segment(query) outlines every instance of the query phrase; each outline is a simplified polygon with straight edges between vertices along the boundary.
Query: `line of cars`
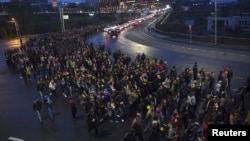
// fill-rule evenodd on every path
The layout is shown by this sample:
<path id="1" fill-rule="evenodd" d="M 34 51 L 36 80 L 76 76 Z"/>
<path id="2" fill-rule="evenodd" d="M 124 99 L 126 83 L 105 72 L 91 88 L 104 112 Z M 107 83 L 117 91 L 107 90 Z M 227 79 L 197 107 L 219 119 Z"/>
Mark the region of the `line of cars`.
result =
<path id="1" fill-rule="evenodd" d="M 142 17 L 134 19 L 135 20 L 131 20 L 125 23 L 118 25 L 111 25 L 104 27 L 103 31 L 105 32 L 113 38 L 117 38 L 119 34 L 123 30 L 127 28 L 132 26 L 136 26 L 140 24 L 146 20 L 154 17 L 157 16 L 159 10 L 153 10 L 151 11 L 147 11 L 141 14 Z M 168 9 L 170 8 L 166 8 L 162 9 L 163 11 L 167 9 Z"/>
<path id="2" fill-rule="evenodd" d="M 105 32 L 113 38 L 117 38 L 119 34 L 122 31 L 127 28 L 132 26 L 136 26 L 142 23 L 143 22 L 147 19 L 151 17 L 152 17 L 154 16 L 150 14 L 150 15 L 143 17 L 137 18 L 133 20 L 131 20 L 125 23 L 118 25 L 111 25 L 107 26 L 102 30 Z"/>

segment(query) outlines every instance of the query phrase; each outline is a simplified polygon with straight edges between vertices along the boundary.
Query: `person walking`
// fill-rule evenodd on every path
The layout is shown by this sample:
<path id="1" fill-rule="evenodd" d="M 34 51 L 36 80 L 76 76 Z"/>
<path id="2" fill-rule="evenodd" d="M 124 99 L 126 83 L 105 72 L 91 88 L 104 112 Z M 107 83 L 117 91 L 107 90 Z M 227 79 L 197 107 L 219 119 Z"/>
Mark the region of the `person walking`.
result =
<path id="1" fill-rule="evenodd" d="M 167 140 L 170 141 L 179 141 L 179 136 L 178 132 L 177 127 L 173 125 L 171 123 L 167 126 L 169 127 L 168 132 Z"/>
<path id="2" fill-rule="evenodd" d="M 31 77 L 32 73 L 33 67 L 31 64 L 27 64 L 25 67 L 26 71 L 26 75 L 28 79 L 28 82 L 32 83 Z"/>
<path id="3" fill-rule="evenodd" d="M 96 112 L 95 113 L 94 109 L 91 109 L 87 117 L 88 121 L 87 119 L 88 123 L 88 133 L 91 133 L 92 130 L 94 130 L 96 135 L 98 135 L 98 118 Z"/>
<path id="4" fill-rule="evenodd" d="M 23 79 L 25 84 L 27 84 L 28 80 L 27 82 L 27 78 L 25 66 L 26 65 L 22 64 L 20 70 L 19 68 L 21 76 Z"/>
<path id="5" fill-rule="evenodd" d="M 75 102 L 74 102 L 72 97 L 70 97 L 69 100 L 71 111 L 73 120 L 77 120 L 77 115 L 76 117 L 77 109 Z"/>
<path id="6" fill-rule="evenodd" d="M 148 141 L 160 141 L 160 126 L 158 121 L 154 120 L 152 122 L 152 126 L 150 128 L 149 137 Z"/>
<path id="7" fill-rule="evenodd" d="M 36 97 L 33 102 L 33 111 L 36 112 L 37 115 L 41 125 L 43 124 L 43 120 L 42 120 L 41 116 L 42 102 Z"/>
<path id="8" fill-rule="evenodd" d="M 231 67 L 228 67 L 227 70 L 227 74 L 228 88 L 227 86 L 228 90 L 227 88 L 228 92 L 231 92 L 231 79 L 232 79 L 234 75 L 233 76 L 233 71 Z"/>
<path id="9" fill-rule="evenodd" d="M 55 97 L 57 97 L 56 88 L 57 87 L 56 83 L 53 78 L 52 78 L 49 83 L 49 88 L 52 96 L 53 95 Z"/>
<path id="10" fill-rule="evenodd" d="M 54 121 L 54 116 L 52 108 L 52 101 L 49 94 L 47 93 L 46 92 L 45 99 L 45 104 L 46 104 L 49 115 L 52 121 Z"/>
<path id="11" fill-rule="evenodd" d="M 198 80 L 198 65 L 196 61 L 193 66 L 193 80 Z"/>
<path id="12" fill-rule="evenodd" d="M 141 114 L 139 113 L 137 113 L 135 118 L 134 118 L 130 127 L 131 127 L 131 129 L 135 131 L 135 136 L 137 136 L 138 137 L 140 141 L 144 141 L 143 134 L 143 132 L 141 120 Z"/>
<path id="13" fill-rule="evenodd" d="M 147 132 L 148 130 L 152 125 L 152 121 L 154 120 L 155 114 L 153 113 L 155 113 L 153 105 L 149 105 L 148 104 L 147 109 L 148 110 L 145 117 L 145 121 L 147 122 L 146 126 L 143 131 L 143 132 Z"/>
<path id="14" fill-rule="evenodd" d="M 37 82 L 37 90 L 40 96 L 42 102 L 43 100 L 44 102 L 44 90 L 45 86 L 43 82 L 43 78 L 39 78 Z"/>
<path id="15" fill-rule="evenodd" d="M 243 124 L 246 125 L 250 125 L 250 109 L 247 113 L 247 115 Z"/>

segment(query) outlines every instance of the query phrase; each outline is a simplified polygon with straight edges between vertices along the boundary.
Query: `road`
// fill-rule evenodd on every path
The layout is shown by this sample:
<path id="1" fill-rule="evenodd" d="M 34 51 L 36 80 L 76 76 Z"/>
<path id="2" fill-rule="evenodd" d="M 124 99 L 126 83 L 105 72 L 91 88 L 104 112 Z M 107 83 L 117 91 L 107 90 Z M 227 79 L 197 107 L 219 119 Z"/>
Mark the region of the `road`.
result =
<path id="1" fill-rule="evenodd" d="M 0 113 L 0 141 L 7 141 L 9 137 L 22 139 L 26 141 L 101 141 L 105 141 L 116 140 L 121 141 L 124 134 L 128 129 L 131 122 L 131 118 L 126 119 L 124 123 L 112 123 L 106 122 L 100 126 L 100 135 L 94 136 L 87 133 L 86 118 L 83 113 L 79 104 L 77 105 L 80 109 L 77 115 L 79 119 L 76 121 L 72 121 L 69 105 L 64 97 L 58 97 L 54 102 L 55 121 L 51 122 L 44 108 L 42 112 L 43 114 L 44 123 L 41 127 L 36 116 L 32 109 L 32 101 L 38 94 L 35 87 L 35 83 L 24 85 L 23 81 L 17 73 L 9 71 L 5 63 L 3 52 L 8 48 L 18 47 L 19 43 L 18 39 L 15 40 L 0 40 Z M 211 52 L 210 48 L 183 44 L 155 38 L 142 32 L 144 28 L 143 26 L 139 26 L 132 29 L 128 29 L 120 34 L 118 39 L 110 39 L 105 33 L 100 32 L 95 35 L 90 37 L 88 42 L 92 42 L 97 45 L 100 42 L 114 51 L 119 50 L 133 57 L 138 53 L 144 53 L 149 57 L 157 57 L 167 61 L 170 67 L 176 65 L 179 74 L 185 67 L 192 66 L 194 62 L 198 62 L 199 69 L 203 67 L 208 71 L 214 71 L 217 75 L 220 70 L 228 66 L 232 67 L 235 76 L 232 80 L 232 88 L 236 89 L 244 84 L 246 78 L 249 74 L 250 64 L 250 57 L 249 52 L 215 49 Z M 78 99 L 74 97 L 76 101 Z"/>
<path id="2" fill-rule="evenodd" d="M 81 140 L 90 141 L 96 141 L 100 140 L 105 141 L 109 141 L 113 139 L 117 140 L 121 140 L 125 132 L 127 132 L 129 126 L 131 122 L 131 119 L 126 119 L 124 123 L 113 123 L 105 122 L 100 125 L 100 133 L 97 137 L 91 134 L 88 134 L 87 129 L 86 118 L 82 109 L 80 105 L 77 97 L 74 97 L 78 104 L 77 105 L 79 109 L 77 114 L 78 120 L 76 121 L 72 120 L 69 104 L 66 99 L 62 96 L 53 101 L 54 105 L 53 109 L 55 113 L 55 120 L 53 123 L 49 118 L 47 112 L 45 108 L 42 109 L 42 117 L 45 123 L 41 126 L 35 114 L 32 109 L 32 103 L 34 98 L 39 96 L 36 90 L 35 83 L 25 85 L 22 80 L 16 72 L 9 71 L 5 62 L 4 55 L 4 51 L 9 48 L 14 48 L 19 46 L 19 42 L 18 38 L 13 40 L 0 40 L 0 99 L 0 113 L 1 111 L 0 120 L 0 141 L 6 141 L 14 139 L 18 139 L 26 141 L 83 141 Z"/>
<path id="3" fill-rule="evenodd" d="M 182 72 L 186 67 L 192 67 L 194 62 L 198 62 L 199 69 L 204 68 L 208 72 L 215 72 L 216 76 L 218 75 L 219 71 L 230 66 L 234 72 L 234 76 L 232 80 L 232 88 L 235 90 L 240 87 L 246 82 L 246 78 L 250 75 L 250 52 L 235 50 L 216 48 L 212 48 L 204 46 L 200 46 L 165 40 L 166 37 L 162 35 L 157 35 L 157 38 L 153 36 L 146 34 L 141 31 L 145 30 L 145 25 L 127 29 L 127 31 L 123 32 L 119 35 L 118 39 L 114 38 L 110 38 L 106 33 L 102 32 L 99 33 L 90 38 L 89 41 L 97 45 L 100 43 L 104 44 L 106 47 L 110 47 L 112 51 L 120 50 L 126 54 L 135 57 L 139 53 L 145 53 L 149 58 L 156 57 L 168 62 L 168 67 L 176 66 L 178 73 Z M 147 22 L 143 24 L 148 24 Z"/>

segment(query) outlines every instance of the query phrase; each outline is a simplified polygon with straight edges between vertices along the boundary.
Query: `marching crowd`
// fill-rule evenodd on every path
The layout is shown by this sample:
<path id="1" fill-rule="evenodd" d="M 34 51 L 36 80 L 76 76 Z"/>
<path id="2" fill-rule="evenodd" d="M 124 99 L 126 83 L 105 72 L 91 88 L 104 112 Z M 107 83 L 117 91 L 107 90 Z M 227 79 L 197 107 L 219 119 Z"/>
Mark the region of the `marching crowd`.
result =
<path id="1" fill-rule="evenodd" d="M 207 126 L 210 124 L 249 124 L 250 118 L 246 119 L 242 119 L 242 115 L 246 112 L 244 105 L 244 98 L 250 90 L 250 77 L 245 84 L 235 92 L 231 91 L 231 80 L 234 74 L 232 68 L 228 67 L 220 71 L 218 75 L 214 72 L 207 73 L 205 68 L 200 67 L 197 61 L 193 66 L 188 67 L 184 70 L 179 70 L 174 66 L 169 66 L 167 62 L 158 58 L 149 58 L 145 53 L 138 53 L 136 57 L 132 58 L 118 50 L 113 52 L 108 48 L 101 44 L 97 45 L 86 43 L 87 37 L 101 27 L 95 26 L 89 26 L 81 29 L 72 30 L 61 33 L 52 33 L 31 38 L 18 49 L 7 50 L 5 53 L 6 62 L 10 70 L 17 70 L 25 84 L 35 83 L 39 97 L 35 98 L 33 105 L 33 109 L 37 114 L 41 124 L 43 123 L 40 111 L 45 103 L 51 119 L 54 120 L 52 99 L 63 96 L 69 100 L 73 119 L 77 120 L 76 112 L 77 112 L 76 104 L 72 97 L 78 97 L 88 119 L 88 131 L 98 133 L 98 124 L 107 120 L 110 122 L 124 122 L 130 115 L 134 118 L 131 124 L 131 127 L 124 137 L 125 141 L 135 141 L 137 137 L 141 141 L 145 140 L 144 133 L 149 133 L 148 141 L 159 141 L 163 137 L 168 139 L 168 141 L 179 141 L 184 136 L 186 141 L 207 141 Z"/>

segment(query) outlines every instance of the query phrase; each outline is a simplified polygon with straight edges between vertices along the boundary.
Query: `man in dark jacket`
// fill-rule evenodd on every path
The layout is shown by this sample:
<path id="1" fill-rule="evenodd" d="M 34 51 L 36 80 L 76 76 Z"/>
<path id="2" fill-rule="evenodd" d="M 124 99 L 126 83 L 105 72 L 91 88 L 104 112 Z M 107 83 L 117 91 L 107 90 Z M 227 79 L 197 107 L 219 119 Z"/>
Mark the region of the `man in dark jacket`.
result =
<path id="1" fill-rule="evenodd" d="M 41 125 L 43 124 L 43 123 L 40 112 L 41 112 L 42 106 L 42 102 L 37 98 L 35 98 L 33 102 L 33 106 L 32 107 L 34 112 L 36 112 Z"/>
<path id="2" fill-rule="evenodd" d="M 48 113 L 52 121 L 54 121 L 54 114 L 52 108 L 53 110 L 52 106 L 53 108 L 52 104 L 53 106 L 52 101 L 50 95 L 47 93 L 46 93 L 44 98 L 46 107 L 47 107 Z"/>
<path id="3" fill-rule="evenodd" d="M 160 141 L 160 127 L 159 123 L 155 120 L 152 121 L 152 126 L 150 130 L 150 135 L 148 141 Z"/>
<path id="4" fill-rule="evenodd" d="M 69 99 L 69 101 L 71 110 L 72 116 L 74 120 L 77 120 L 77 115 L 76 117 L 77 109 L 75 102 L 73 100 L 71 96 Z"/>
<path id="5" fill-rule="evenodd" d="M 233 77 L 233 71 L 231 67 L 228 67 L 227 70 L 227 75 L 228 85 L 228 89 L 230 93 L 231 90 L 231 80 Z"/>
<path id="6" fill-rule="evenodd" d="M 37 82 L 37 90 L 40 95 L 41 99 L 41 101 L 44 101 L 44 90 L 45 86 L 43 82 L 43 80 L 44 79 L 40 78 L 39 79 Z"/>
<path id="7" fill-rule="evenodd" d="M 95 113 L 94 109 L 91 109 L 87 117 L 88 118 L 87 122 L 88 120 L 88 133 L 89 133 L 93 130 L 95 130 L 95 134 L 98 135 L 98 118 L 96 112 Z"/>
<path id="8" fill-rule="evenodd" d="M 198 80 L 198 66 L 196 61 L 193 66 L 193 78 L 194 80 Z"/>

